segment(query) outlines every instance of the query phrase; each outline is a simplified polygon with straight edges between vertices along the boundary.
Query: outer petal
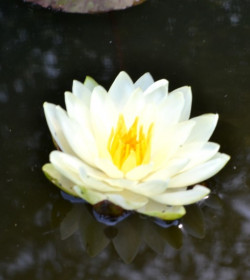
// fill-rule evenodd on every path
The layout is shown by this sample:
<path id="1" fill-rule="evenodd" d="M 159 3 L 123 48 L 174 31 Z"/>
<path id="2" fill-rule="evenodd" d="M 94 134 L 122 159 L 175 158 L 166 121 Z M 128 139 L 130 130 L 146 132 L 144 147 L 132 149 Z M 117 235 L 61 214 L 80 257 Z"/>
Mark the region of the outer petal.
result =
<path id="1" fill-rule="evenodd" d="M 88 88 L 90 91 L 91 93 L 95 87 L 99 85 L 98 84 L 92 77 L 88 76 L 87 75 L 84 82 L 84 86 Z"/>
<path id="2" fill-rule="evenodd" d="M 207 114 L 200 116 L 190 119 L 195 122 L 195 125 L 190 134 L 190 135 L 186 141 L 186 143 L 197 142 L 204 142 L 208 141 L 212 134 L 217 124 L 218 118 L 218 114 Z"/>
<path id="3" fill-rule="evenodd" d="M 213 158 L 208 161 L 203 163 L 175 176 L 176 177 L 172 177 L 169 183 L 169 188 L 178 188 L 190 186 L 203 181 L 213 176 L 223 168 L 230 158 L 229 156 L 225 154 L 217 153 Z"/>
<path id="4" fill-rule="evenodd" d="M 149 87 L 147 89 L 144 93 L 145 98 L 146 102 L 156 106 L 157 105 L 167 96 L 168 92 L 168 81 L 163 79 L 156 82 Z"/>
<path id="5" fill-rule="evenodd" d="M 181 218 L 186 212 L 184 207 L 182 206 L 169 206 L 150 200 L 146 205 L 136 210 L 138 212 L 146 215 L 156 217 L 165 220 L 173 220 Z"/>
<path id="6" fill-rule="evenodd" d="M 97 157 L 97 153 L 95 140 L 93 137 L 92 133 L 86 128 L 85 132 L 74 120 L 68 118 L 67 114 L 66 113 L 63 109 L 58 106 L 57 108 L 56 106 L 57 111 L 58 119 L 64 135 L 71 147 L 74 152 L 84 161 L 92 165 L 94 165 L 95 158 Z"/>
<path id="7" fill-rule="evenodd" d="M 70 154 L 75 154 L 72 149 L 68 142 L 68 141 L 64 135 L 63 131 L 62 131 L 60 123 L 58 117 L 56 107 L 54 104 L 51 104 L 46 102 L 44 105 L 45 116 L 51 133 L 53 138 L 54 139 L 61 150 Z"/>
<path id="8" fill-rule="evenodd" d="M 73 82 L 72 91 L 74 95 L 78 98 L 88 107 L 89 107 L 91 95 L 91 90 L 82 83 L 78 81 L 74 80 Z"/>
<path id="9" fill-rule="evenodd" d="M 89 109 L 85 104 L 84 102 L 83 102 L 77 97 L 71 93 L 69 92 L 65 92 L 65 101 L 67 112 L 69 117 L 75 120 L 82 128 L 84 130 L 88 129 L 90 133 L 91 132 L 92 134 L 92 130 L 90 122 L 90 113 Z"/>
<path id="10" fill-rule="evenodd" d="M 189 119 L 191 111 L 192 100 L 192 96 L 191 87 L 187 86 L 186 86 L 179 88 L 171 92 L 170 95 L 175 94 L 178 92 L 181 92 L 183 95 L 185 101 L 184 102 L 184 106 L 182 110 L 181 116 L 180 117 L 180 121 L 185 121 Z"/>
<path id="11" fill-rule="evenodd" d="M 77 174 L 79 173 L 79 168 L 84 169 L 87 174 L 92 177 L 100 180 L 108 178 L 104 173 L 99 170 L 88 165 L 87 164 L 76 157 L 70 155 L 59 151 L 52 151 L 50 154 L 50 159 L 53 164 L 69 170 L 69 172 L 73 172 Z"/>
<path id="12" fill-rule="evenodd" d="M 74 183 L 64 176 L 59 172 L 56 169 L 52 164 L 45 164 L 42 168 L 43 171 L 46 177 L 54 184 L 65 192 L 71 195 L 76 196 L 77 196 L 77 194 L 74 190 Z"/>
<path id="13" fill-rule="evenodd" d="M 169 126 L 175 124 L 176 124 L 180 121 L 181 115 L 184 105 L 184 98 L 182 93 L 181 92 L 177 92 L 175 93 L 169 94 L 168 97 L 163 100 L 162 104 L 159 105 L 159 108 L 157 108 L 158 113 L 157 115 L 157 119 L 155 123 L 155 129 L 165 129 Z"/>
<path id="14" fill-rule="evenodd" d="M 151 151 L 152 157 L 152 161 L 153 161 L 155 165 L 155 169 L 159 169 L 165 166 L 166 164 L 172 157 L 180 147 L 180 146 L 184 144 L 186 140 L 189 136 L 194 125 L 194 121 L 190 120 L 189 121 L 180 123 L 176 125 L 165 130 L 159 131 L 155 133 L 152 139 L 152 153 Z"/>
<path id="15" fill-rule="evenodd" d="M 76 158 L 61 152 L 57 151 L 53 151 L 50 155 L 50 161 L 59 172 L 72 181 L 77 185 L 83 186 L 87 188 L 93 189 L 102 192 L 120 191 L 123 189 L 117 185 L 110 185 L 104 181 L 109 178 L 105 174 L 98 170 L 87 165 L 81 161 Z"/>
<path id="16" fill-rule="evenodd" d="M 146 73 L 140 77 L 135 83 L 135 87 L 139 87 L 144 91 L 150 86 L 154 83 L 154 80 L 150 73 Z"/>
<path id="17" fill-rule="evenodd" d="M 70 166 L 63 160 L 60 161 L 61 157 L 59 156 L 58 156 L 60 152 L 55 151 L 50 153 L 50 161 L 53 165 L 56 170 L 65 177 L 76 185 L 82 185 L 82 181 L 78 173 L 78 170 L 72 165 Z"/>
<path id="18" fill-rule="evenodd" d="M 201 149 L 191 151 L 193 152 L 191 153 L 187 152 L 187 154 L 181 153 L 181 152 L 178 154 L 182 154 L 182 155 L 187 157 L 190 158 L 190 161 L 181 172 L 183 172 L 196 166 L 211 159 L 211 158 L 215 156 L 218 151 L 220 147 L 218 144 L 210 142 L 208 142 L 204 144 Z"/>
<path id="19" fill-rule="evenodd" d="M 190 204 L 194 203 L 200 200 L 206 196 L 210 193 L 209 189 L 205 187 L 200 185 L 196 185 L 195 187 L 190 190 L 175 191 L 171 192 L 167 192 L 164 194 L 152 196 L 151 198 L 156 201 L 160 203 L 174 206 L 178 206 Z"/>
<path id="20" fill-rule="evenodd" d="M 174 175 L 179 173 L 189 162 L 189 159 L 187 158 L 173 158 L 175 159 L 171 160 L 164 165 L 163 168 L 159 169 L 159 170 L 154 172 L 144 179 L 145 181 L 152 180 L 167 180 Z"/>

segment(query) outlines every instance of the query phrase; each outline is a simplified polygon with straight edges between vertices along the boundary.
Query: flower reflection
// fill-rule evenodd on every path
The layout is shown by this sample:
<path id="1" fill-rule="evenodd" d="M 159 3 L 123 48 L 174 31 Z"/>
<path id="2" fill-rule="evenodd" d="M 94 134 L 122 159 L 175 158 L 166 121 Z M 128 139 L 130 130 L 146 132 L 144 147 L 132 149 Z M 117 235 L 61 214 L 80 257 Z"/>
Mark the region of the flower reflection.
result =
<path id="1" fill-rule="evenodd" d="M 138 253 L 141 247 L 145 244 L 154 251 L 159 254 L 163 254 L 167 244 L 176 249 L 181 248 L 182 244 L 183 235 L 187 234 L 197 238 L 204 238 L 205 234 L 205 225 L 202 211 L 200 206 L 196 204 L 187 207 L 187 213 L 184 218 L 178 221 L 171 222 L 162 221 L 138 215 L 137 213 L 131 213 L 122 221 L 111 226 L 97 220 L 93 213 L 93 209 L 86 203 L 75 203 L 62 220 L 59 225 L 61 238 L 63 240 L 67 239 L 74 234 L 78 233 L 83 250 L 93 257 L 99 254 L 111 243 L 119 256 L 125 263 L 131 263 Z M 208 203 L 204 202 L 202 206 Z"/>

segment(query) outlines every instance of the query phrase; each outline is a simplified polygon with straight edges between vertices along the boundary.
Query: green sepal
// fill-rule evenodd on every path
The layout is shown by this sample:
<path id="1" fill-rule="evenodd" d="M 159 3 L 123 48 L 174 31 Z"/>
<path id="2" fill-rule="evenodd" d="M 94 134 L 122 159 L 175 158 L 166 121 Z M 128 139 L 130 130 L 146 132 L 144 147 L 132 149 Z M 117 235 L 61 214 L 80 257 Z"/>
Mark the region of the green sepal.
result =
<path id="1" fill-rule="evenodd" d="M 86 76 L 84 83 L 83 82 L 84 86 L 85 86 L 91 91 L 93 91 L 94 88 L 99 85 L 92 77 L 88 76 Z"/>
<path id="2" fill-rule="evenodd" d="M 45 175 L 48 179 L 50 181 L 59 188 L 63 191 L 73 196 L 77 196 L 77 195 L 73 189 L 74 185 L 72 182 L 65 177 L 60 174 L 51 163 L 47 163 L 42 167 L 42 171 L 43 171 Z"/>
<path id="3" fill-rule="evenodd" d="M 182 217 L 186 214 L 186 211 L 184 207 L 182 206 L 166 206 L 164 210 L 162 211 L 158 211 L 154 210 L 146 209 L 142 211 L 137 211 L 145 215 L 155 217 L 164 220 L 170 220 L 168 221 L 180 219 Z"/>

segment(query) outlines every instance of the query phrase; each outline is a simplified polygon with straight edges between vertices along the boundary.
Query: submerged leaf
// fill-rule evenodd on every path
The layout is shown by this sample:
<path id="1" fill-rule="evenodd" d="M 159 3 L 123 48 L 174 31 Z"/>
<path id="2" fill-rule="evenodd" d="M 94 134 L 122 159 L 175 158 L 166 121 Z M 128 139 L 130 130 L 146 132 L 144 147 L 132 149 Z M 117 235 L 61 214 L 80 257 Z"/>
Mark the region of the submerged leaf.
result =
<path id="1" fill-rule="evenodd" d="M 60 10 L 65 12 L 74 13 L 94 13 L 105 12 L 113 10 L 119 10 L 127 8 L 136 5 L 140 4 L 146 0 L 101 0 L 103 1 L 97 0 L 23 0 L 26 2 L 30 2 L 41 6 L 47 8 L 51 8 L 56 10 Z"/>

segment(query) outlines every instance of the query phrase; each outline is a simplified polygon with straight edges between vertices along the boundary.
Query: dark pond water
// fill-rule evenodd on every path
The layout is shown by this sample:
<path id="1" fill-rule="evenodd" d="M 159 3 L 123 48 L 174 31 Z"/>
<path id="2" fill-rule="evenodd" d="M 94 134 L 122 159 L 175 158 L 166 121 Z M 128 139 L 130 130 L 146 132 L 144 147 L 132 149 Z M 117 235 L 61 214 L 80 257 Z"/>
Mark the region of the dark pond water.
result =
<path id="1" fill-rule="evenodd" d="M 0 1 L 0 47 L 1 51 L 0 70 L 0 180 L 1 184 L 0 223 L 0 280 L 48 279 L 72 280 L 85 279 L 176 280 L 183 279 L 221 280 L 250 279 L 250 64 L 250 0 L 149 0 L 142 5 L 127 10 L 99 15 L 80 15 L 57 13 L 15 1 Z M 181 224 L 163 229 L 150 220 L 133 215 L 116 226 L 106 226 L 95 221 L 88 207 L 82 204 L 73 204 L 63 199 L 58 189 L 48 182 L 41 171 L 42 165 L 47 162 L 49 153 L 53 148 L 42 107 L 44 101 L 63 105 L 63 91 L 71 89 L 72 79 L 84 80 L 85 75 L 91 75 L 107 88 L 120 70 L 125 70 L 135 79 L 148 70 L 156 79 L 169 78 L 171 90 L 187 84 L 192 86 L 194 98 L 192 116 L 207 112 L 219 112 L 220 120 L 212 140 L 221 144 L 221 150 L 233 157 L 225 169 L 208 182 L 213 194 L 203 205 L 188 207 L 188 214 Z"/>

